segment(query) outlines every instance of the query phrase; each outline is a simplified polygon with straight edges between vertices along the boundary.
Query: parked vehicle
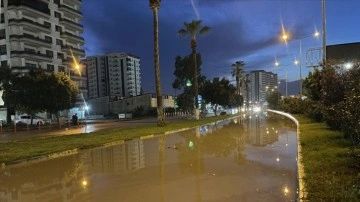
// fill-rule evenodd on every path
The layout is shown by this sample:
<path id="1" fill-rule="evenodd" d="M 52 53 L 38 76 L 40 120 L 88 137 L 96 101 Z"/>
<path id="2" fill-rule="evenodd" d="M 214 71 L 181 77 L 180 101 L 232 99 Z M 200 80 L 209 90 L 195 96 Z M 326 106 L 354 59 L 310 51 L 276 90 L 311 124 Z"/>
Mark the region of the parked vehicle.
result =
<path id="1" fill-rule="evenodd" d="M 25 124 L 29 125 L 31 124 L 31 116 L 29 115 L 21 115 L 23 116 L 19 116 L 16 120 L 16 124 Z M 34 125 L 39 125 L 39 124 L 43 125 L 47 122 L 45 120 L 40 117 L 34 116 L 32 119 L 33 120 L 32 123 Z"/>

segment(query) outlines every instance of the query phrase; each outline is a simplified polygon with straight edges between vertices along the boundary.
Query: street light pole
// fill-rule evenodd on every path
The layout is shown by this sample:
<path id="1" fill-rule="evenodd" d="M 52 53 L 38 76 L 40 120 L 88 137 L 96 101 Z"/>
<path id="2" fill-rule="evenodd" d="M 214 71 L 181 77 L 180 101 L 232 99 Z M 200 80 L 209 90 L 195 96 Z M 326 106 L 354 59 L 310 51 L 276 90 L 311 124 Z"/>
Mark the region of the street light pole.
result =
<path id="1" fill-rule="evenodd" d="M 300 54 L 299 68 L 300 78 L 300 83 L 299 81 L 300 85 L 300 97 L 302 100 L 302 39 L 300 39 L 300 46 L 299 44 Z"/>
<path id="2" fill-rule="evenodd" d="M 322 36 L 323 48 L 322 46 L 323 50 L 323 65 L 325 65 L 326 57 L 326 9 L 325 0 L 322 0 Z"/>
<path id="3" fill-rule="evenodd" d="M 287 72 L 287 68 L 286 66 L 286 70 L 285 74 L 286 72 L 285 79 L 286 93 L 286 98 L 288 95 L 288 83 L 287 78 L 288 80 L 287 76 L 288 78 Z"/>

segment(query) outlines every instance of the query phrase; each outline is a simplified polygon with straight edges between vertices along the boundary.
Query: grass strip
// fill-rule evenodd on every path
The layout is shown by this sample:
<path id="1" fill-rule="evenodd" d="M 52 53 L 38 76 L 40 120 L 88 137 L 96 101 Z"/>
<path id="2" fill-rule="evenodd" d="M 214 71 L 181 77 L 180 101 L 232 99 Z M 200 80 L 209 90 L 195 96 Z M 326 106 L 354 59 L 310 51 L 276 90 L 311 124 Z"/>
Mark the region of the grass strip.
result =
<path id="1" fill-rule="evenodd" d="M 360 180 L 359 157 L 360 151 L 356 149 L 357 158 L 352 157 L 350 150 L 350 143 L 346 140 L 341 132 L 330 130 L 325 123 L 316 123 L 305 117 L 296 115 L 295 118 L 300 122 L 300 143 L 302 147 L 302 157 L 305 175 L 304 181 L 307 194 L 305 201 L 312 201 L 317 202 L 324 201 L 328 202 L 332 201 L 336 201 L 356 202 L 360 201 Z"/>
<path id="2" fill-rule="evenodd" d="M 87 133 L 41 138 L 10 142 L 0 143 L 0 164 L 13 164 L 24 160 L 37 158 L 56 153 L 70 150 L 91 148 L 95 147 L 102 146 L 108 143 L 137 138 L 144 136 L 155 134 L 155 135 L 184 128 L 189 128 L 202 125 L 213 122 L 229 118 L 232 116 L 230 115 L 223 115 L 225 116 L 209 117 L 196 121 L 188 119 L 183 119 L 169 123 L 164 127 L 157 127 L 156 122 L 152 125 L 142 126 L 134 128 L 127 128 L 107 130 L 103 130 L 91 133 Z"/>

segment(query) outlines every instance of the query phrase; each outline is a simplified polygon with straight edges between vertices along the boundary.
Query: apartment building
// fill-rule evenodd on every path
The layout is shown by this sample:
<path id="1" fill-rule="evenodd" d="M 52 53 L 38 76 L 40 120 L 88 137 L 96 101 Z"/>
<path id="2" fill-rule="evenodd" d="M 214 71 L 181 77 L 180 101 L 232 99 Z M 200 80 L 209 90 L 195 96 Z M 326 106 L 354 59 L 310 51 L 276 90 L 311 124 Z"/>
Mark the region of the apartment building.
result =
<path id="1" fill-rule="evenodd" d="M 108 96 L 112 99 L 118 99 L 126 97 L 130 97 L 140 95 L 141 87 L 140 59 L 140 58 L 131 54 L 127 53 L 109 53 L 102 56 L 93 56 L 87 57 L 85 61 L 83 61 L 86 65 L 87 72 L 88 92 L 88 98 L 93 99 Z"/>
<path id="2" fill-rule="evenodd" d="M 266 102 L 267 94 L 273 91 L 277 91 L 278 85 L 278 75 L 271 72 L 267 72 L 263 70 L 256 70 L 258 71 L 253 71 L 248 75 L 249 81 L 250 79 L 249 92 L 249 102 L 262 105 Z"/>
<path id="3" fill-rule="evenodd" d="M 0 62 L 1 66 L 9 66 L 13 71 L 25 73 L 34 68 L 40 68 L 50 72 L 65 72 L 70 75 L 72 80 L 76 82 L 80 90 L 77 106 L 82 106 L 87 95 L 86 69 L 81 67 L 77 70 L 74 65 L 76 61 L 85 56 L 85 51 L 81 48 L 84 44 L 84 38 L 79 35 L 83 32 L 83 26 L 80 22 L 83 16 L 80 10 L 82 4 L 82 0 L 1 0 L 0 31 Z"/>

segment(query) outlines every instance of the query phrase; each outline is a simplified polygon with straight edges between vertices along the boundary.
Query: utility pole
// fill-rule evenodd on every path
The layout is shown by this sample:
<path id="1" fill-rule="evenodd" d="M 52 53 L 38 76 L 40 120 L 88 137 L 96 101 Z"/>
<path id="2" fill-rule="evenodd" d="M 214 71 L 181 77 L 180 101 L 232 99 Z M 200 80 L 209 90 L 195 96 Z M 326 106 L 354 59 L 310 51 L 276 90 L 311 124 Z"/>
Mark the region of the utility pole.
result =
<path id="1" fill-rule="evenodd" d="M 326 11 L 325 0 L 322 0 L 322 34 L 323 50 L 323 65 L 325 65 L 326 57 Z"/>

